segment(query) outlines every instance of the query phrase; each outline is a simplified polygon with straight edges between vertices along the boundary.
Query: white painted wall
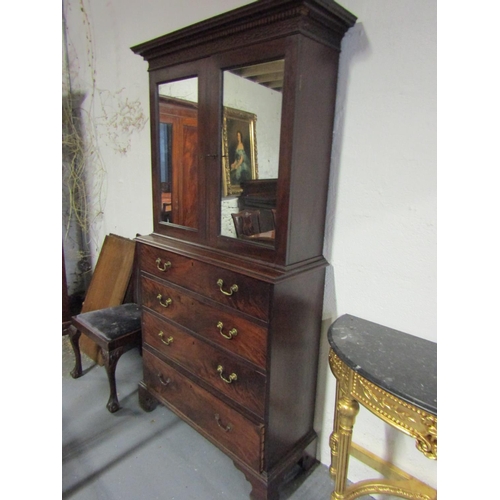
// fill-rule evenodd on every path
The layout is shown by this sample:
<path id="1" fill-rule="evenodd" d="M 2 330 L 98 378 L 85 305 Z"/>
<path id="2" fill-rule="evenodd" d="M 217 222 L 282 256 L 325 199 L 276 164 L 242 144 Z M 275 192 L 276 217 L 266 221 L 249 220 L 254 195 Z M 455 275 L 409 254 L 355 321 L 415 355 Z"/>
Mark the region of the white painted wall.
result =
<path id="1" fill-rule="evenodd" d="M 326 329 L 340 314 L 349 313 L 431 340 L 436 340 L 436 4 L 433 0 L 341 0 L 341 4 L 358 16 L 358 23 L 344 38 L 340 68 L 337 109 L 324 254 L 331 264 L 327 271 L 321 365 L 319 370 L 316 427 L 320 435 L 319 459 L 329 464 L 328 438 L 331 431 L 335 385 L 327 363 Z M 114 127 L 110 119 L 106 121 L 98 97 L 102 98 L 111 117 L 128 102 L 133 109 L 133 117 L 149 116 L 147 64 L 128 47 L 250 2 L 238 0 L 212 0 L 206 3 L 195 0 L 82 0 L 90 21 L 96 85 L 94 108 L 101 155 L 106 170 L 102 216 L 96 227 L 97 246 L 106 233 L 113 232 L 129 237 L 152 232 L 149 122 L 141 129 Z M 354 437 L 355 442 L 386 458 L 432 486 L 436 486 L 436 463 L 426 459 L 415 449 L 413 440 L 389 429 L 386 425 L 362 409 L 358 417 Z M 87 91 L 92 86 L 92 60 L 89 68 L 89 45 L 85 37 L 86 25 L 77 0 L 65 0 L 75 86 Z M 353 459 L 350 470 L 351 481 L 367 477 L 367 471 Z M 111 140 L 114 130 L 118 133 L 119 144 Z M 125 153 L 117 152 L 117 145 L 127 149 Z M 90 95 L 85 103 L 89 110 Z"/>
<path id="2" fill-rule="evenodd" d="M 332 170 L 324 254 L 333 265 L 327 273 L 323 319 L 326 325 L 342 314 L 349 313 L 432 341 L 437 341 L 436 252 L 436 158 L 437 154 L 436 105 L 436 2 L 432 0 L 415 2 L 411 0 L 343 0 L 342 5 L 358 16 L 358 22 L 343 41 L 340 69 Z M 362 408 L 355 427 L 354 441 L 397 465 L 431 485 L 436 487 L 436 462 L 429 461 L 415 449 L 413 440 L 391 429 Z M 334 380 L 327 368 L 327 342 L 324 341 L 321 373 L 327 373 L 324 387 L 325 401 L 318 404 L 322 408 L 321 461 L 328 464 L 329 447 L 327 437 L 333 416 Z M 350 467 L 350 480 L 366 478 L 366 471 L 353 460 Z"/>

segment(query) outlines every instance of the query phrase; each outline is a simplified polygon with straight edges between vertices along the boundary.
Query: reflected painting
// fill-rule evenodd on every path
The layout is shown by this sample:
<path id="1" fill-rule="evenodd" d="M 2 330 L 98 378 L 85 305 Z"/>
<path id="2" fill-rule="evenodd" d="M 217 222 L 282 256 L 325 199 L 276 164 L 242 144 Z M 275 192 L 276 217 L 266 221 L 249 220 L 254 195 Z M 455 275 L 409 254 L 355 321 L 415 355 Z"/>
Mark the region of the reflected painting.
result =
<path id="1" fill-rule="evenodd" d="M 256 137 L 255 137 L 256 115 L 242 111 L 229 108 L 224 108 L 223 127 L 223 195 L 240 194 L 242 190 L 240 183 L 258 178 L 257 155 Z"/>

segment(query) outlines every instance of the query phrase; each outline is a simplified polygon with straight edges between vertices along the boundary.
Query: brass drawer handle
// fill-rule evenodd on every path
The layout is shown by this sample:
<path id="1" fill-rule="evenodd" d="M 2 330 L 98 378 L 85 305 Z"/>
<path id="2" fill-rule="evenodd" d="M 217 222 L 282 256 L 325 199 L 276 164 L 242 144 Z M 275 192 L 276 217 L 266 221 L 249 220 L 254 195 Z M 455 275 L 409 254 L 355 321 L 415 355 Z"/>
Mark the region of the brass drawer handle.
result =
<path id="1" fill-rule="evenodd" d="M 163 267 L 160 267 L 160 265 L 162 260 L 159 256 L 156 260 L 156 265 L 159 271 L 164 272 L 172 266 L 170 265 L 172 265 L 170 261 L 166 261 L 163 265 Z"/>
<path id="2" fill-rule="evenodd" d="M 158 373 L 157 376 L 159 380 L 162 385 L 166 386 L 170 384 L 171 380 L 172 379 L 168 378 L 165 380 L 164 381 L 163 377 L 161 373 Z"/>
<path id="3" fill-rule="evenodd" d="M 237 376 L 234 372 L 229 375 L 229 379 L 226 379 L 223 375 L 223 373 L 224 369 L 222 365 L 218 365 L 217 370 L 217 372 L 220 374 L 220 378 L 225 382 L 229 384 L 230 384 L 234 381 L 237 381 Z"/>
<path id="4" fill-rule="evenodd" d="M 170 346 L 174 340 L 172 336 L 169 336 L 165 341 L 164 338 L 164 333 L 165 332 L 161 331 L 157 334 L 160 338 L 160 339 L 165 345 Z"/>
<path id="5" fill-rule="evenodd" d="M 163 301 L 162 303 L 162 296 L 163 295 L 159 294 L 157 296 L 158 302 L 159 300 L 160 305 L 166 308 L 167 308 L 172 304 L 172 300 L 171 298 L 167 298 L 164 303 Z"/>
<path id="6" fill-rule="evenodd" d="M 231 431 L 232 427 L 231 424 L 226 425 L 228 426 L 223 426 L 221 422 L 219 414 L 215 414 L 215 419 L 219 427 L 225 432 L 227 432 Z"/>
<path id="7" fill-rule="evenodd" d="M 222 330 L 223 328 L 223 324 L 220 320 L 217 324 L 217 328 L 218 328 L 221 335 L 225 338 L 229 340 L 230 340 L 237 335 L 237 329 L 235 328 L 231 328 L 233 329 L 229 330 L 228 335 L 224 334 Z"/>
<path id="8" fill-rule="evenodd" d="M 233 293 L 238 292 L 238 285 L 235 284 L 231 285 L 229 293 L 222 288 L 224 284 L 224 283 L 222 279 L 218 279 L 217 284 L 219 286 L 220 290 L 224 295 L 229 296 L 233 295 Z"/>

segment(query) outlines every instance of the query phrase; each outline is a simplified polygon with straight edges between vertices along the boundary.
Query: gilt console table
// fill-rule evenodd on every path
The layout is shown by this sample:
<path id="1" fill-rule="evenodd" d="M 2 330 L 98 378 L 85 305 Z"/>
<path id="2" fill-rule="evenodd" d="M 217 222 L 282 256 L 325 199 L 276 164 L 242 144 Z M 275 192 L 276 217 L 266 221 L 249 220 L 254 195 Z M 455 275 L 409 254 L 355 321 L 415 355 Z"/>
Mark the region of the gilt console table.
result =
<path id="1" fill-rule="evenodd" d="M 437 460 L 437 344 L 351 315 L 343 315 L 334 322 L 327 333 L 330 345 L 329 362 L 337 383 L 333 432 L 330 439 L 332 462 L 330 472 L 336 483 L 330 500 L 351 500 L 368 494 L 386 494 L 413 500 L 435 500 L 436 491 L 415 480 L 373 479 L 347 485 L 347 474 L 353 427 L 360 404 L 392 426 L 416 439 L 416 447 L 428 458 Z"/>

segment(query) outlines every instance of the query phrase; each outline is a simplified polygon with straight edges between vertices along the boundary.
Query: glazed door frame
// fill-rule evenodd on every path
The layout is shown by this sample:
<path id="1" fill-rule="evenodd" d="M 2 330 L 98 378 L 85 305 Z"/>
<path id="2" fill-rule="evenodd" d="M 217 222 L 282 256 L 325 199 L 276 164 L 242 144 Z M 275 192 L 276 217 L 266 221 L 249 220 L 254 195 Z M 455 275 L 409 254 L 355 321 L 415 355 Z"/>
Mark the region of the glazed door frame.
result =
<path id="1" fill-rule="evenodd" d="M 210 246 L 242 256 L 256 257 L 264 261 L 273 262 L 285 259 L 276 256 L 286 254 L 287 214 L 280 218 L 282 222 L 277 230 L 277 240 L 274 247 L 229 237 L 221 235 L 222 164 L 223 80 L 223 73 L 227 70 L 280 59 L 285 59 L 285 68 L 283 96 L 281 115 L 277 197 L 279 205 L 283 213 L 288 212 L 288 206 L 290 181 L 289 168 L 292 143 L 288 134 L 289 128 L 287 124 L 293 121 L 294 79 L 293 61 L 296 42 L 295 36 L 291 36 L 263 43 L 261 42 L 216 54 L 210 58 L 211 72 L 213 79 L 212 84 L 207 90 L 207 101 L 212 103 L 213 111 L 217 113 L 212 122 L 212 127 L 217 124 L 217 130 L 211 129 L 211 137 L 217 136 L 217 144 L 213 146 L 217 148 L 218 159 L 209 166 L 217 169 L 217 173 L 213 171 L 207 180 L 210 184 L 209 189 L 209 199 L 215 203 L 210 203 L 210 212 L 208 232 Z"/>
<path id="2" fill-rule="evenodd" d="M 154 233 L 186 241 L 203 243 L 206 238 L 207 217 L 205 208 L 207 203 L 206 193 L 204 144 L 202 129 L 207 120 L 204 116 L 207 107 L 203 105 L 203 99 L 206 75 L 206 68 L 205 59 L 196 62 L 181 64 L 156 70 L 150 72 L 150 114 L 151 118 L 152 170 L 153 216 Z M 197 160 L 195 168 L 197 179 L 191 179 L 191 182 L 196 182 L 197 200 L 191 203 L 192 209 L 188 219 L 194 222 L 191 227 L 175 223 L 167 223 L 162 220 L 162 207 L 160 183 L 161 179 L 160 166 L 160 98 L 158 88 L 160 84 L 194 78 L 198 78 L 198 88 L 197 151 L 192 156 L 192 161 Z M 177 188 L 184 189 L 181 183 Z M 173 178 L 180 177 L 173 173 Z M 193 170 L 191 170 L 191 177 L 193 177 Z M 187 219 L 182 217 L 181 222 Z M 174 145 L 173 150 L 178 149 Z"/>

